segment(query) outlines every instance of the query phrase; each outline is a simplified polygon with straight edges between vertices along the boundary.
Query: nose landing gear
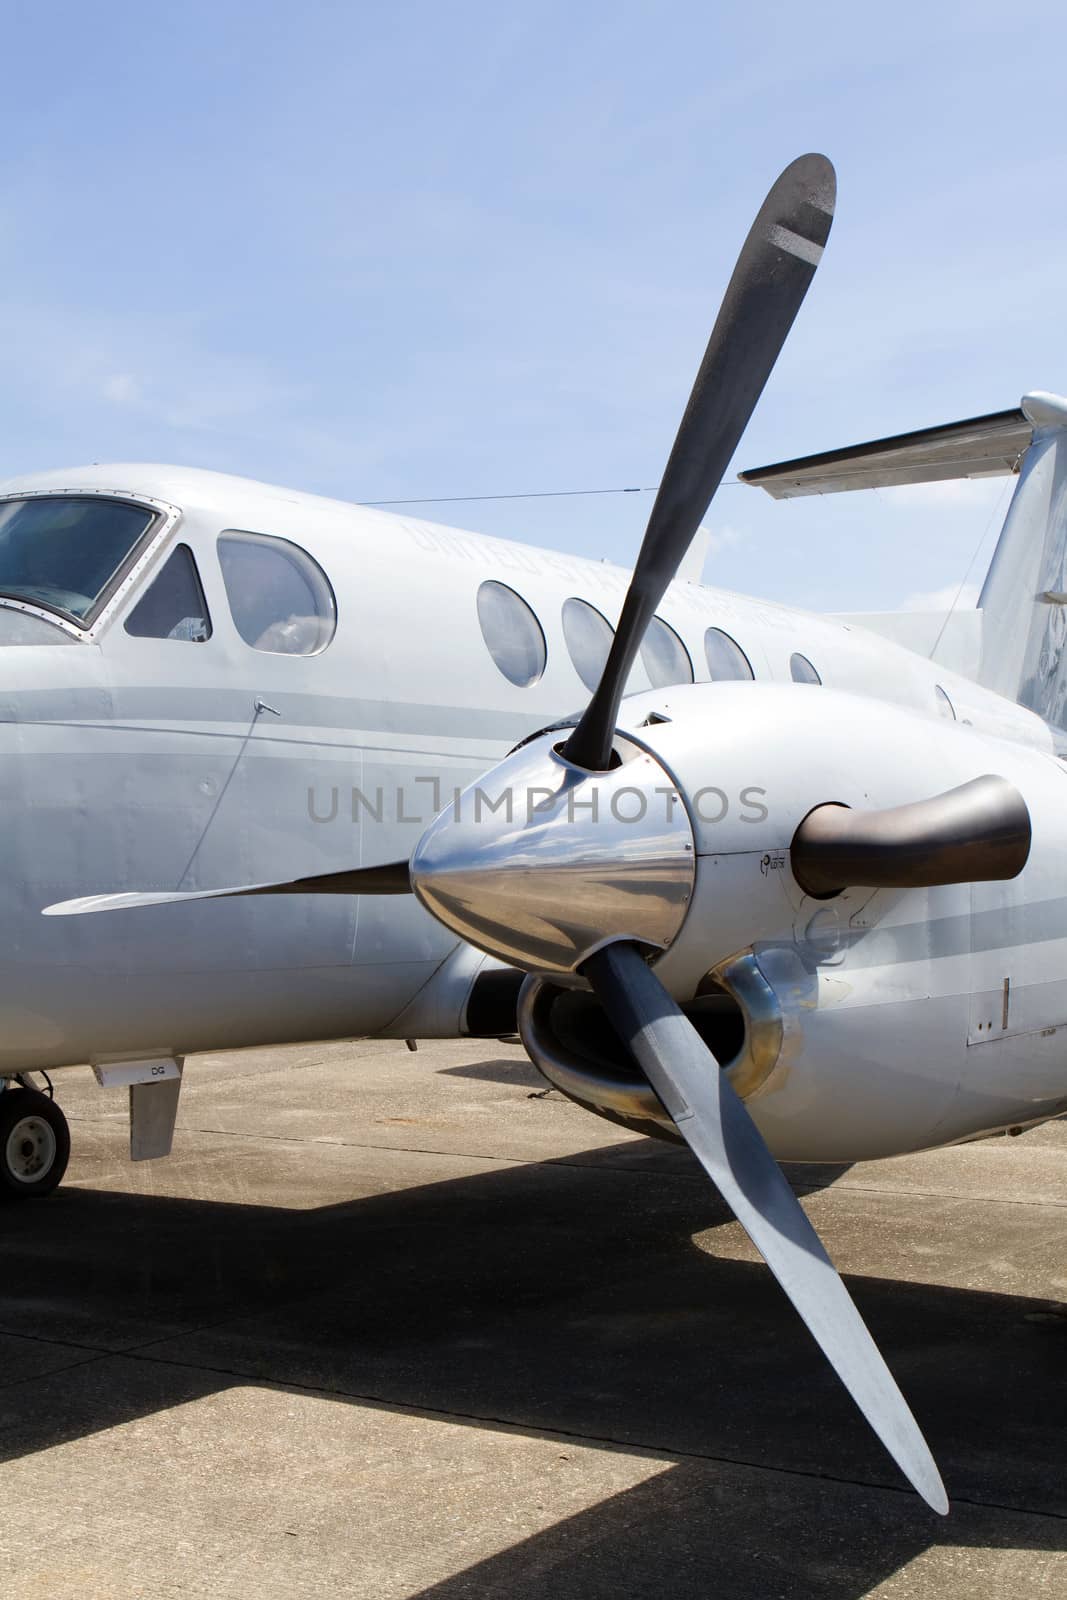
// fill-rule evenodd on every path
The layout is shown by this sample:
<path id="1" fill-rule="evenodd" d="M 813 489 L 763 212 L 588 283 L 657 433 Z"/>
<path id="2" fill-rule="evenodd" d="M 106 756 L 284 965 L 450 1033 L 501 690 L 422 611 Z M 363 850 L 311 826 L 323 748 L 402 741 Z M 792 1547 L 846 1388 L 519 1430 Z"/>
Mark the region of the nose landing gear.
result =
<path id="1" fill-rule="evenodd" d="M 21 1079 L 4 1083 L 0 1099 L 0 1201 L 42 1197 L 51 1193 L 59 1184 L 66 1170 L 70 1151 L 69 1127 L 63 1112 L 51 1097 L 37 1090 Z"/>

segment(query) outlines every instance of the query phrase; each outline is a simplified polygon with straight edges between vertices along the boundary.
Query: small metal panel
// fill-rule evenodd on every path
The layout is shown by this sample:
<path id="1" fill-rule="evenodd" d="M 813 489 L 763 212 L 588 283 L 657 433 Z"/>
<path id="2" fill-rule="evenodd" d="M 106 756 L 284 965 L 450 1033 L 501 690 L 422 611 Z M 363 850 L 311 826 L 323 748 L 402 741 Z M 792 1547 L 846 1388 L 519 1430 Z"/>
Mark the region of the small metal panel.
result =
<path id="1" fill-rule="evenodd" d="M 182 1065 L 175 1057 L 163 1057 L 107 1063 L 93 1063 L 93 1071 L 100 1087 L 122 1087 L 140 1085 L 147 1085 L 181 1078 Z"/>
<path id="2" fill-rule="evenodd" d="M 1007 973 L 997 986 L 973 992 L 970 1000 L 967 1043 L 969 1047 L 989 1044 L 1025 1035 L 1043 1039 L 1067 1032 L 1067 1012 L 1062 983 L 1028 983 Z M 1007 953 L 1005 964 L 1018 970 L 1020 963 L 1015 953 Z"/>
<path id="3" fill-rule="evenodd" d="M 1060 895 L 1046 895 L 1058 886 L 1049 871 L 1038 880 L 1047 894 L 1036 900 L 1025 896 L 1021 885 L 977 883 L 972 885 L 970 930 L 972 989 L 969 1006 L 967 1045 L 986 1045 L 1020 1035 L 1050 1036 L 1067 1027 L 1067 987 L 1063 978 L 1067 933 L 1067 901 Z M 1019 1088 L 1020 1075 L 1016 1069 L 1012 1082 Z"/>
<path id="4" fill-rule="evenodd" d="M 178 1075 L 158 1081 L 131 1085 L 129 1090 L 130 1112 L 130 1157 L 132 1161 L 160 1159 L 170 1154 L 181 1087 L 180 1067 Z"/>
<path id="5" fill-rule="evenodd" d="M 554 748 L 562 736 L 556 731 L 520 748 L 437 817 L 420 842 L 411 861 L 411 880 L 417 896 L 435 916 L 480 948 L 530 972 L 567 973 L 605 942 L 620 938 L 667 948 L 683 924 L 691 898 L 695 869 L 694 841 L 686 810 L 665 770 L 645 751 L 621 739 L 622 764 L 609 772 L 592 774 L 569 763 Z"/>
<path id="6" fill-rule="evenodd" d="M 1004 976 L 999 988 L 975 992 L 971 995 L 969 1013 L 968 1046 L 988 1043 L 1009 1033 L 1019 1031 L 1018 1022 L 1020 1010 L 1018 1002 L 1019 992 L 1017 987 L 1014 995 L 1010 976 Z M 1031 1027 L 1035 1029 L 1039 1026 L 1032 1022 Z"/>
<path id="7" fill-rule="evenodd" d="M 170 1154 L 180 1093 L 184 1058 L 169 1056 L 93 1064 L 93 1071 L 101 1087 L 128 1087 L 130 1124 L 130 1156 L 133 1161 L 157 1159 Z"/>

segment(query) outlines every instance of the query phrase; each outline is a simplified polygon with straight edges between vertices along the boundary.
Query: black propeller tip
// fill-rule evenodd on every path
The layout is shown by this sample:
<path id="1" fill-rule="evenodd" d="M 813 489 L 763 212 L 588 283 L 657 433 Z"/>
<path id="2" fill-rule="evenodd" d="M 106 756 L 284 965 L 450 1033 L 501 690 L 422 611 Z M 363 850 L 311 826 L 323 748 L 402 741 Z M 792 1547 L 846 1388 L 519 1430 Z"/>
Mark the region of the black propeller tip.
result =
<path id="1" fill-rule="evenodd" d="M 718 314 L 663 475 L 602 677 L 563 754 L 582 769 L 606 770 L 624 686 L 646 630 L 707 511 L 780 352 L 813 277 L 829 235 L 836 196 L 835 169 L 825 156 L 813 152 L 792 162 L 772 186 L 746 238 Z"/>

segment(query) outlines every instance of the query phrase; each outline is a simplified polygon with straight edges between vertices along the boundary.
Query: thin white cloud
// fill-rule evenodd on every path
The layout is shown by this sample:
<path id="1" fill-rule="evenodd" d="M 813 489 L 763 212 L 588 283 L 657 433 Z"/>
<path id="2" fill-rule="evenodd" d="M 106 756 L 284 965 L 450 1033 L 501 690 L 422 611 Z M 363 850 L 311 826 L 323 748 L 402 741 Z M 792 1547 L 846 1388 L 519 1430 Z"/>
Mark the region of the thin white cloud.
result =
<path id="1" fill-rule="evenodd" d="M 920 508 L 972 508 L 979 510 L 995 507 L 999 499 L 1006 496 L 1017 480 L 1008 474 L 994 478 L 955 479 L 900 486 L 890 489 L 881 489 L 877 492 L 897 505 Z"/>
<path id="2" fill-rule="evenodd" d="M 724 524 L 707 532 L 707 553 L 709 557 L 721 554 L 743 542 L 749 537 L 749 530 L 730 524 Z"/>
<path id="3" fill-rule="evenodd" d="M 102 386 L 102 393 L 104 398 L 116 404 L 123 405 L 137 404 L 141 396 L 141 385 L 133 374 L 126 372 L 117 372 L 105 379 Z"/>
<path id="4" fill-rule="evenodd" d="M 321 421 L 309 384 L 293 381 L 269 359 L 212 348 L 209 330 L 189 317 L 126 315 L 89 309 L 77 310 L 0 299 L 0 337 L 8 364 L 20 373 L 23 394 L 49 434 L 64 437 L 63 452 L 87 459 L 197 460 L 202 464 L 302 484 L 311 476 L 368 482 L 377 461 L 389 458 L 395 442 L 340 415 Z M 5 436 L 0 476 L 23 469 Z"/>
<path id="5" fill-rule="evenodd" d="M 266 363 L 210 349 L 201 330 L 188 319 L 152 318 L 9 303 L 0 304 L 0 333 L 9 359 L 16 362 L 27 384 L 59 410 L 85 406 L 102 396 L 115 404 L 135 405 L 158 424 L 200 431 L 215 429 L 253 417 L 275 417 L 301 396 L 298 388 L 275 377 Z"/>

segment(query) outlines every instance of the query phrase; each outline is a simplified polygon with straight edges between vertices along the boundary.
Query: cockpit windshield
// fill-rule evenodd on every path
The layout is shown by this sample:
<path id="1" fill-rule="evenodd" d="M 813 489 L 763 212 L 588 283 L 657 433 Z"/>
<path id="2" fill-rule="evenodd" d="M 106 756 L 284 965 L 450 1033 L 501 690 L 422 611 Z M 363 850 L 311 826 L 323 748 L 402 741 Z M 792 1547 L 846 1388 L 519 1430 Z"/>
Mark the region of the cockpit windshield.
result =
<path id="1" fill-rule="evenodd" d="M 15 599 L 56 611 L 77 622 L 87 625 L 105 601 L 115 580 L 156 516 L 150 508 L 94 496 L 36 496 L 0 502 L 0 600 Z"/>

